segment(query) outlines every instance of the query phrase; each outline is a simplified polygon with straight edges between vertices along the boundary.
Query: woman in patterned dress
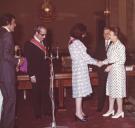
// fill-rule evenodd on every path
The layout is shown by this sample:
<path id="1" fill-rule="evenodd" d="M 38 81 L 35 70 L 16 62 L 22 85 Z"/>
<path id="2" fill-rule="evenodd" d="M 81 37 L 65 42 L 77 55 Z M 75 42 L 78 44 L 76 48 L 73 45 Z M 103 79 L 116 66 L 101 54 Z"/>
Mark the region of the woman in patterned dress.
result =
<path id="1" fill-rule="evenodd" d="M 90 81 L 88 68 L 88 64 L 98 65 L 97 60 L 93 59 L 90 55 L 87 54 L 86 50 L 87 50 L 85 46 L 82 41 L 82 38 L 86 36 L 86 26 L 80 23 L 79 23 L 74 26 L 73 27 L 70 32 L 69 50 L 72 61 L 72 97 L 75 98 L 75 103 L 76 107 L 75 118 L 79 120 L 80 121 L 87 121 L 87 118 L 82 109 L 82 98 L 87 96 L 91 94 L 92 92 L 91 82 Z"/>
<path id="2" fill-rule="evenodd" d="M 122 117 L 122 118 L 124 117 L 123 106 L 123 98 L 126 97 L 126 73 L 124 63 L 125 65 L 126 58 L 125 47 L 121 42 L 119 39 L 119 29 L 115 27 L 111 28 L 110 29 L 110 38 L 112 42 L 112 43 L 108 50 L 107 55 L 107 59 L 102 62 L 104 64 L 112 64 L 106 67 L 105 71 L 109 73 L 108 74 L 106 90 L 106 95 L 110 96 L 109 97 L 109 110 L 104 114 L 102 115 L 105 117 L 109 117 L 107 116 L 113 115 L 112 118 L 117 118 Z M 115 100 L 116 100 L 118 108 L 115 115 L 114 114 L 114 106 Z"/>

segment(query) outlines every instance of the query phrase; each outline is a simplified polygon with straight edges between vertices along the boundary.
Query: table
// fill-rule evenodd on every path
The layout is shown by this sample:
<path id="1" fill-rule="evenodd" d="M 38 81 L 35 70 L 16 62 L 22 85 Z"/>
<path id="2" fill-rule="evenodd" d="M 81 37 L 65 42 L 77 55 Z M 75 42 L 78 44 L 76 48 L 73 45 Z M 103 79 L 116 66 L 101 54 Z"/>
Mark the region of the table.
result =
<path id="1" fill-rule="evenodd" d="M 66 110 L 64 106 L 64 88 L 67 87 L 71 87 L 72 85 L 72 73 L 66 73 L 63 72 L 55 74 L 55 80 L 54 78 L 55 87 L 58 87 L 58 99 L 59 103 L 58 110 L 61 111 L 65 111 Z M 92 85 L 97 86 L 98 84 L 98 77 L 97 72 L 90 72 L 90 76 Z"/>
<path id="2" fill-rule="evenodd" d="M 58 108 L 59 111 L 65 111 L 66 109 L 64 105 L 64 88 L 69 87 L 71 87 L 72 83 L 71 85 L 72 80 L 72 76 L 71 72 L 62 72 L 58 73 L 55 73 L 54 82 L 54 87 L 58 88 L 58 99 L 59 103 Z M 26 99 L 26 89 L 32 89 L 31 82 L 30 84 L 29 76 L 27 75 L 19 75 L 21 76 L 17 76 L 18 84 L 17 88 L 20 89 L 24 90 L 24 99 Z M 91 82 L 93 86 L 97 86 L 98 84 L 98 77 L 97 72 L 90 72 L 90 74 Z M 126 74 L 127 74 L 127 78 L 130 77 L 135 77 L 135 71 L 127 71 Z"/>
<path id="3" fill-rule="evenodd" d="M 17 89 L 19 90 L 23 90 L 23 97 L 25 101 L 27 97 L 26 92 L 27 89 L 32 89 L 32 86 L 30 80 L 29 75 L 25 74 L 26 75 L 22 74 L 24 75 L 17 75 Z"/>
<path id="4" fill-rule="evenodd" d="M 54 82 L 54 87 L 58 88 L 58 96 L 59 106 L 59 110 L 65 110 L 64 107 L 64 88 L 67 87 L 71 87 L 72 83 L 71 85 L 72 79 L 72 73 L 70 72 L 62 72 L 58 73 L 55 73 Z M 22 90 L 23 90 L 23 94 L 24 92 L 23 96 L 25 101 L 27 97 L 26 92 L 27 89 L 32 89 L 32 86 L 30 82 L 29 76 L 25 74 L 26 75 L 18 75 L 17 78 L 18 83 L 17 85 L 17 89 Z M 91 72 L 90 75 L 91 78 L 92 76 L 92 84 L 94 85 L 98 85 L 97 73 L 95 72 Z"/>

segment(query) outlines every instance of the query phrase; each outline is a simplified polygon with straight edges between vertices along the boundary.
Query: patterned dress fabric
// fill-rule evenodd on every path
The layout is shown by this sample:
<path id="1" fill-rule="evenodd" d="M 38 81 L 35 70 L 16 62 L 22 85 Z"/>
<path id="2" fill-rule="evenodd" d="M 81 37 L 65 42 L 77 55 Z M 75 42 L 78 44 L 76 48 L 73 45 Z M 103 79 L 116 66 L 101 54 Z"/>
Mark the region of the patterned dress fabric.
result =
<path id="1" fill-rule="evenodd" d="M 113 66 L 112 67 L 108 74 L 107 82 L 106 87 L 106 95 L 108 95 L 112 97 L 113 98 L 121 98 L 126 97 L 126 74 L 125 67 L 124 65 L 126 60 L 125 47 L 119 40 L 115 43 L 112 43 L 107 52 L 107 59 L 103 61 L 105 62 L 103 63 L 115 63 L 111 65 Z"/>
<path id="2" fill-rule="evenodd" d="M 77 39 L 73 41 L 69 46 L 69 50 L 72 61 L 72 97 L 74 98 L 81 97 L 85 97 L 91 94 L 92 92 L 91 82 L 90 81 L 88 68 L 88 64 L 91 64 L 96 65 L 97 61 L 91 57 L 91 56 L 87 54 L 86 49 L 86 48 L 83 43 L 79 40 L 78 41 Z"/>

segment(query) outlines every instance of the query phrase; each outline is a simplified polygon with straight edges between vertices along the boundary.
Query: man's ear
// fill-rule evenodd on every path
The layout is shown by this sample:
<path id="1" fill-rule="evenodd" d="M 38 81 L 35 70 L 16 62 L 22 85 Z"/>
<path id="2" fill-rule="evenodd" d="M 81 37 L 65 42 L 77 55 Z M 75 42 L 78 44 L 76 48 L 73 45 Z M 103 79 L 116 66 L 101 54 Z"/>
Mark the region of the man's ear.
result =
<path id="1" fill-rule="evenodd" d="M 36 31 L 35 35 L 36 35 L 40 34 Z"/>

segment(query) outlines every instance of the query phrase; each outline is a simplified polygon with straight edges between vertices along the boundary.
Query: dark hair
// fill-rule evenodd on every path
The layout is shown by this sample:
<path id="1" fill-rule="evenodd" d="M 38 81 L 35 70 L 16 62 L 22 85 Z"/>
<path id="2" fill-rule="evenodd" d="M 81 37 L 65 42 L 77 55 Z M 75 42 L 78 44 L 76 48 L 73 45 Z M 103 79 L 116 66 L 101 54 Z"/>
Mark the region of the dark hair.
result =
<path id="1" fill-rule="evenodd" d="M 110 31 L 114 32 L 114 35 L 118 37 L 119 39 L 120 33 L 120 29 L 117 27 L 110 27 Z"/>
<path id="2" fill-rule="evenodd" d="M 81 23 L 78 23 L 76 24 L 71 28 L 70 35 L 71 36 L 74 38 L 82 40 L 80 39 L 82 39 L 82 35 L 86 33 L 87 31 L 87 29 L 85 25 Z"/>
<path id="3" fill-rule="evenodd" d="M 110 28 L 111 27 L 108 26 L 104 27 L 103 31 L 104 30 L 110 30 Z"/>
<path id="4" fill-rule="evenodd" d="M 11 22 L 14 18 L 15 20 L 15 16 L 9 13 L 5 14 L 0 17 L 0 26 L 6 26 L 10 24 L 11 24 Z"/>

